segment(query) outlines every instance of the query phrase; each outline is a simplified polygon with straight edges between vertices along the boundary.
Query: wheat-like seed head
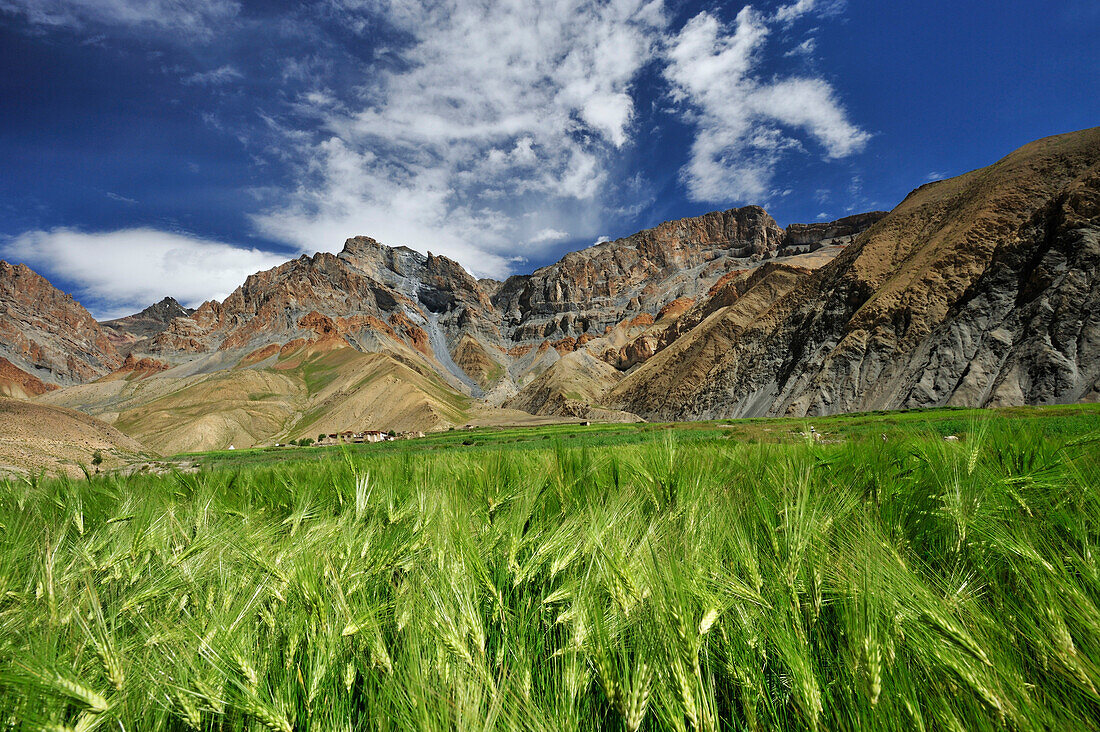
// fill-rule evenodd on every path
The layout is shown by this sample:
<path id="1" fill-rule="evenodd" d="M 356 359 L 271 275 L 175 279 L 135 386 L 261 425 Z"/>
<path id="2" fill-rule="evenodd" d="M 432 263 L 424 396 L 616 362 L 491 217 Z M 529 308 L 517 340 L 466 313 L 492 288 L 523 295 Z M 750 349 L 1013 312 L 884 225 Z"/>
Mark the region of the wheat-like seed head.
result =
<path id="1" fill-rule="evenodd" d="M 117 690 L 121 690 L 123 686 L 125 675 L 117 655 L 110 647 L 107 643 L 97 640 L 93 643 L 94 649 L 102 664 L 105 676 L 110 684 Z"/>
<path id="2" fill-rule="evenodd" d="M 877 705 L 882 687 L 882 650 L 880 645 L 869 633 L 864 639 L 863 647 L 866 666 L 866 676 L 868 687 L 868 694 L 872 706 Z"/>
<path id="3" fill-rule="evenodd" d="M 251 689 L 255 690 L 258 685 L 259 681 L 258 675 L 255 669 L 241 653 L 233 651 L 231 657 L 235 663 L 238 671 Z"/>
<path id="4" fill-rule="evenodd" d="M 720 615 L 720 611 L 716 608 L 710 608 L 704 615 L 699 624 L 699 635 L 702 636 L 706 635 L 710 630 Z"/>
<path id="5" fill-rule="evenodd" d="M 349 661 L 345 666 L 343 677 L 343 680 L 345 691 L 350 694 L 352 688 L 355 682 L 357 674 L 357 669 L 353 661 Z"/>
<path id="6" fill-rule="evenodd" d="M 175 692 L 173 696 L 182 713 L 183 720 L 187 724 L 189 728 L 198 732 L 202 729 L 202 718 L 200 709 L 188 693 L 180 692 Z"/>
<path id="7" fill-rule="evenodd" d="M 622 700 L 620 709 L 624 720 L 624 725 L 629 732 L 635 732 L 639 729 L 644 718 L 649 700 L 652 671 L 646 662 L 641 661 L 631 676 L 631 684 L 629 692 Z"/>
<path id="8" fill-rule="evenodd" d="M 377 668 L 387 673 L 393 673 L 393 662 L 386 648 L 380 630 L 376 627 L 370 638 L 370 649 L 372 664 Z"/>
<path id="9" fill-rule="evenodd" d="M 252 694 L 245 694 L 243 703 L 246 712 L 252 716 L 265 727 L 272 732 L 293 732 L 293 728 L 282 710 L 264 703 Z"/>
<path id="10" fill-rule="evenodd" d="M 39 678 L 63 695 L 71 699 L 87 711 L 96 714 L 102 714 L 110 708 L 110 704 L 106 698 L 91 687 L 63 676 L 57 673 L 39 675 Z"/>

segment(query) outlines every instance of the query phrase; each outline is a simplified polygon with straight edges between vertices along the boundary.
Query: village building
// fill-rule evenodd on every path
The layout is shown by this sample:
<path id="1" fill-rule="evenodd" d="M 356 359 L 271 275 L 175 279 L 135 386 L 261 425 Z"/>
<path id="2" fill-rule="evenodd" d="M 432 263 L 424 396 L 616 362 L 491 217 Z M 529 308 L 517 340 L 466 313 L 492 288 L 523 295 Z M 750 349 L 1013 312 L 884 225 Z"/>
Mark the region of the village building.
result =
<path id="1" fill-rule="evenodd" d="M 364 430 L 360 431 L 348 430 L 336 433 L 322 434 L 318 444 L 352 444 L 373 443 L 396 439 L 388 433 L 378 430 Z"/>

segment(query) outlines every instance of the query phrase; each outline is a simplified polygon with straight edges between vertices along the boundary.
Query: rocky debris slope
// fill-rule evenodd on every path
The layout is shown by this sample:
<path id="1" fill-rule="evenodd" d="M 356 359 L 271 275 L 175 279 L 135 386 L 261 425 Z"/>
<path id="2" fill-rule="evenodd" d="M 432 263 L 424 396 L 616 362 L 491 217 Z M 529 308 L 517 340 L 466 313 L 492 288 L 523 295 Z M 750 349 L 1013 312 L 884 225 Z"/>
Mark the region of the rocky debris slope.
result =
<path id="1" fill-rule="evenodd" d="M 754 312 L 717 311 L 617 385 L 606 399 L 614 407 L 663 418 L 697 418 L 764 415 L 800 415 L 958 404 L 977 406 L 1068 402 L 1100 398 L 1100 249 L 1100 128 L 1039 140 L 985 169 L 920 187 L 821 270 L 801 279 L 788 293 Z"/>
<path id="2" fill-rule="evenodd" d="M 0 355 L 18 369 L 43 381 L 64 385 L 90 381 L 112 371 L 121 364 L 122 357 L 106 333 L 89 313 L 69 295 L 63 293 L 23 264 L 12 265 L 0 260 Z"/>

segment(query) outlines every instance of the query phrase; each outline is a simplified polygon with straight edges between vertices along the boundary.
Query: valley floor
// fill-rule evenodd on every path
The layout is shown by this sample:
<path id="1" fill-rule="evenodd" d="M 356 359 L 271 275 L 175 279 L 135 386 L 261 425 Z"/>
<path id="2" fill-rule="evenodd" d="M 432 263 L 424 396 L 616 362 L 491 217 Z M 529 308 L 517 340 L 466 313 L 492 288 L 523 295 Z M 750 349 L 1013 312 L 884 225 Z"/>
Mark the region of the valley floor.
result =
<path id="1" fill-rule="evenodd" d="M 370 455 L 443 451 L 480 453 L 489 450 L 542 449 L 552 445 L 566 447 L 606 447 L 645 444 L 666 433 L 674 433 L 676 439 L 685 442 L 756 443 L 801 444 L 811 438 L 811 428 L 819 433 L 824 444 L 853 441 L 876 441 L 906 439 L 919 435 L 958 436 L 962 439 L 985 423 L 1002 423 L 1049 438 L 1078 435 L 1100 430 L 1100 403 L 1083 403 L 1066 405 L 988 409 L 942 408 L 843 414 L 824 417 L 735 419 L 689 422 L 592 423 L 562 422 L 561 418 L 519 414 L 527 418 L 522 421 L 510 419 L 508 424 L 498 426 L 475 421 L 472 429 L 457 428 L 428 434 L 422 438 L 373 444 L 243 449 L 178 454 L 172 459 L 209 467 L 239 467 L 303 461 L 345 460 L 345 455 L 364 457 Z"/>
<path id="2" fill-rule="evenodd" d="M 190 454 L 173 459 L 198 471 L 0 482 L 0 724 L 6 729 L 276 730 L 435 729 L 565 730 L 888 729 L 1100 729 L 1100 405 L 1001 410 L 957 410 L 849 415 L 810 420 L 749 420 L 670 425 L 551 425 L 520 429 L 477 428 L 387 444 Z"/>

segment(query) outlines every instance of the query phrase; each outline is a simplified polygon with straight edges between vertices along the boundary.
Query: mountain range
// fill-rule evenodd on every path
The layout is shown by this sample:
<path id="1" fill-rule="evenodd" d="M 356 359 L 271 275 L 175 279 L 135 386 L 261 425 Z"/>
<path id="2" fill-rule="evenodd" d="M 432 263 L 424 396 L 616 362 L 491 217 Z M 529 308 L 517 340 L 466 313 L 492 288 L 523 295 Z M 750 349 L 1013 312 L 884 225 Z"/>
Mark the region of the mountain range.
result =
<path id="1" fill-rule="evenodd" d="M 950 405 L 1046 404 L 1100 399 L 1100 128 L 1037 140 L 984 169 L 918 187 L 890 212 L 868 212 L 827 223 L 779 225 L 761 207 L 750 206 L 683 219 L 567 254 L 558 263 L 501 281 L 474 278 L 454 260 L 353 236 L 338 254 L 305 255 L 247 278 L 227 299 L 187 310 L 169 297 L 130 317 L 98 323 L 81 305 L 25 266 L 0 262 L 0 394 L 94 415 L 156 451 L 173 452 L 259 444 L 347 429 L 427 430 L 467 424 L 520 423 L 542 419 L 658 420 L 818 414 Z"/>

